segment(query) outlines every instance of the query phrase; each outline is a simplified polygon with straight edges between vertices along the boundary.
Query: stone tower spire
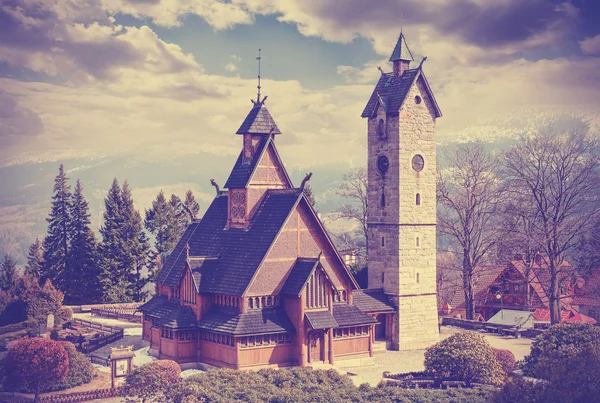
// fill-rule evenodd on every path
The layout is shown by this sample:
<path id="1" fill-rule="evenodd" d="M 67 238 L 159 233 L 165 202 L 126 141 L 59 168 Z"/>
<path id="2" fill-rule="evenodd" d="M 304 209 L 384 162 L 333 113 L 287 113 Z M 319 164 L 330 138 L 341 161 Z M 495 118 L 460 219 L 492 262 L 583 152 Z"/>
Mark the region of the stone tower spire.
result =
<path id="1" fill-rule="evenodd" d="M 410 62 L 415 60 L 414 59 L 411 52 L 406 43 L 406 39 L 401 31 L 398 40 L 389 60 L 389 61 L 393 62 L 393 73 L 394 77 L 398 77 L 402 75 L 404 71 L 409 70 Z"/>

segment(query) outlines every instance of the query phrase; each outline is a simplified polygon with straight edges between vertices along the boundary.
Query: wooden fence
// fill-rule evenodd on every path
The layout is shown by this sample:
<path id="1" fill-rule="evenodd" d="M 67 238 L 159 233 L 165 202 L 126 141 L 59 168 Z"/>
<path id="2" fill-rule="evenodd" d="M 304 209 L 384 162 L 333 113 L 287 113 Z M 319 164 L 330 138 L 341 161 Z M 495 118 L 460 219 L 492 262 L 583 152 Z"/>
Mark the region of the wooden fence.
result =
<path id="1" fill-rule="evenodd" d="M 96 399 L 105 399 L 124 396 L 124 391 L 122 387 L 118 387 L 116 388 L 98 389 L 80 392 L 55 394 L 53 395 L 40 396 L 39 403 L 69 403 L 84 402 Z M 9 400 L 12 402 L 32 402 L 32 398 L 20 398 L 16 397 Z"/>
<path id="2" fill-rule="evenodd" d="M 110 366 L 110 361 L 109 357 L 105 357 L 94 354 L 89 354 L 87 355 L 91 362 L 97 364 L 105 366 Z"/>
<path id="3" fill-rule="evenodd" d="M 91 308 L 91 315 L 120 320 L 125 320 L 131 322 L 137 323 L 141 323 L 142 319 L 141 315 L 135 313 L 137 308 Z"/>
<path id="4" fill-rule="evenodd" d="M 75 342 L 77 349 L 83 353 L 88 354 L 110 343 L 112 343 L 123 338 L 124 334 L 124 329 L 119 327 L 104 325 L 104 324 L 78 319 L 74 319 L 71 324 L 76 327 L 84 327 L 99 331 L 101 334 L 91 339 L 87 339 L 82 343 Z"/>

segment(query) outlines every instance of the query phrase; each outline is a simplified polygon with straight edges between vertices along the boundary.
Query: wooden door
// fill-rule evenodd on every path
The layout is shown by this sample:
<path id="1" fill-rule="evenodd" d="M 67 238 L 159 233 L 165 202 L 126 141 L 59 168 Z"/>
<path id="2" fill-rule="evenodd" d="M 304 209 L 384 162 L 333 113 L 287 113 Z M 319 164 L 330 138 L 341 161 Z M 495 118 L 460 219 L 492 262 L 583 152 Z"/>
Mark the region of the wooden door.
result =
<path id="1" fill-rule="evenodd" d="M 310 362 L 313 363 L 315 362 L 324 361 L 323 352 L 323 332 L 311 332 L 310 337 Z"/>
<path id="2" fill-rule="evenodd" d="M 380 315 L 377 315 L 376 319 L 379 323 L 375 325 L 375 339 L 378 340 L 386 340 L 386 331 L 387 319 L 387 315 L 383 314 L 378 314 Z"/>

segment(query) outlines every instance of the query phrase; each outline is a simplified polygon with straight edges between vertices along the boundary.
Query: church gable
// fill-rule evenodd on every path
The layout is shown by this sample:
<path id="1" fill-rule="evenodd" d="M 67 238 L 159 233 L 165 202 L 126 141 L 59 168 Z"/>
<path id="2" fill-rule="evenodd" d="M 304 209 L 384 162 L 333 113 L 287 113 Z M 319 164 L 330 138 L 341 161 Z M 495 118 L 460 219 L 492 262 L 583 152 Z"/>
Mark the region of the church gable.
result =
<path id="1" fill-rule="evenodd" d="M 265 295 L 278 294 L 283 287 L 298 258 L 309 259 L 315 259 L 322 253 L 320 261 L 331 282 L 336 289 L 349 291 L 353 288 L 358 288 L 354 280 L 348 271 L 320 223 L 314 212 L 309 206 L 303 196 L 302 201 L 298 204 L 278 235 L 273 245 L 258 270 L 247 291 L 247 295 Z"/>
<path id="2" fill-rule="evenodd" d="M 292 186 L 291 181 L 279 156 L 272 140 L 271 140 L 260 157 L 256 166 L 249 180 L 248 187 L 271 188 L 271 189 L 282 188 L 291 188 Z"/>

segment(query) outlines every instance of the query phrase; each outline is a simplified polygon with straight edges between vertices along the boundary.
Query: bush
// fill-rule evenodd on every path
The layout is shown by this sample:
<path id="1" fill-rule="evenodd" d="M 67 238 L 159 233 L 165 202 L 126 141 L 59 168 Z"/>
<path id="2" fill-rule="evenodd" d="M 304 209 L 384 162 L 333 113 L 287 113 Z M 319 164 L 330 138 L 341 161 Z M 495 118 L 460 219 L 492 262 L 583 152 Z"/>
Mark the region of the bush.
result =
<path id="1" fill-rule="evenodd" d="M 63 346 L 68 353 L 69 361 L 69 369 L 66 378 L 59 384 L 55 386 L 52 390 L 61 390 L 70 388 L 91 382 L 96 373 L 95 369 L 85 354 L 78 352 L 73 344 L 69 342 L 62 342 Z"/>
<path id="2" fill-rule="evenodd" d="M 73 310 L 69 307 L 61 307 L 60 311 L 61 321 L 63 323 L 71 322 L 73 317 Z"/>
<path id="3" fill-rule="evenodd" d="M 362 402 L 393 403 L 487 403 L 491 395 L 490 391 L 478 388 L 461 390 L 410 390 L 394 387 L 382 386 L 374 387 L 364 384 L 357 388 L 349 376 L 341 374 L 334 370 L 314 370 L 310 368 L 295 367 L 288 369 L 264 369 L 257 372 L 247 371 L 238 371 L 223 369 L 192 376 L 178 383 L 168 398 L 176 403 L 199 402 L 252 402 L 289 403 L 322 402 L 331 403 Z"/>
<path id="4" fill-rule="evenodd" d="M 135 397 L 140 398 L 144 401 L 154 401 L 161 402 L 166 400 L 165 395 L 180 379 L 181 370 L 179 366 L 176 362 L 169 360 L 158 360 L 137 368 L 126 378 L 125 393 L 128 397 Z"/>
<path id="5" fill-rule="evenodd" d="M 452 379 L 464 381 L 468 384 L 475 383 L 498 385 L 502 383 L 505 376 L 492 348 L 482 335 L 469 331 L 462 331 L 430 347 L 425 354 L 425 368 L 436 380 Z"/>
<path id="6" fill-rule="evenodd" d="M 50 333 L 50 339 L 53 340 L 58 341 L 60 339 L 58 331 L 56 329 L 52 329 L 52 331 Z"/>
<path id="7" fill-rule="evenodd" d="M 502 349 L 493 349 L 496 358 L 502 368 L 504 372 L 508 373 L 514 370 L 516 366 L 516 362 L 514 354 L 510 350 Z"/>
<path id="8" fill-rule="evenodd" d="M 68 354 L 62 343 L 42 338 L 32 338 L 30 339 L 23 339 L 11 346 L 5 360 L 3 386 L 10 391 L 30 391 L 35 392 L 37 401 L 40 392 L 48 390 L 65 379 L 68 373 L 69 365 Z"/>
<path id="9" fill-rule="evenodd" d="M 520 364 L 521 367 L 526 375 L 541 378 L 548 379 L 549 375 L 548 370 L 551 366 L 554 360 L 558 360 L 579 355 L 582 351 L 600 347 L 600 329 L 589 324 L 579 323 L 565 323 L 552 326 L 533 341 L 530 353 Z"/>

